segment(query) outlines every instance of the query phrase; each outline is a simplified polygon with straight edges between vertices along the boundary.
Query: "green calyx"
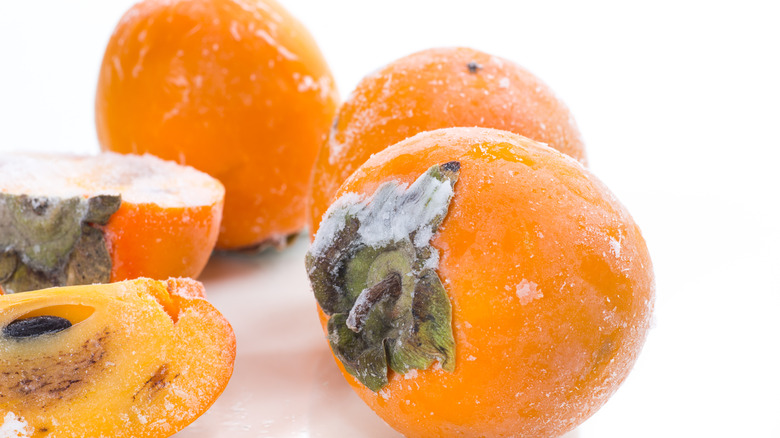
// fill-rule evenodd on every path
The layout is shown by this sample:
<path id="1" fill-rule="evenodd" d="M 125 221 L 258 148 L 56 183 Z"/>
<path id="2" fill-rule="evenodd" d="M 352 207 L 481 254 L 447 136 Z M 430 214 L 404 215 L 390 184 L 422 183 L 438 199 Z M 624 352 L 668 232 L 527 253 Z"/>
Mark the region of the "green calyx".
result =
<path id="1" fill-rule="evenodd" d="M 347 371 L 373 391 L 380 391 L 388 382 L 388 370 L 403 374 L 415 369 L 423 370 L 438 362 L 445 371 L 453 372 L 455 365 L 455 344 L 452 332 L 452 310 L 446 291 L 436 272 L 439 254 L 429 243 L 447 213 L 460 168 L 458 161 L 433 166 L 409 187 L 394 182 L 384 183 L 368 200 L 347 193 L 336 201 L 326 214 L 306 259 L 307 269 L 316 299 L 325 313 L 330 316 L 327 329 L 332 349 Z"/>
<path id="2" fill-rule="evenodd" d="M 121 204 L 120 195 L 100 195 L 89 198 L 77 197 L 65 198 L 45 197 L 0 193 L 0 266 L 0 284 L 7 293 L 20 292 L 57 286 L 99 283 L 110 281 L 111 261 L 102 230 L 96 225 L 105 225 Z"/>

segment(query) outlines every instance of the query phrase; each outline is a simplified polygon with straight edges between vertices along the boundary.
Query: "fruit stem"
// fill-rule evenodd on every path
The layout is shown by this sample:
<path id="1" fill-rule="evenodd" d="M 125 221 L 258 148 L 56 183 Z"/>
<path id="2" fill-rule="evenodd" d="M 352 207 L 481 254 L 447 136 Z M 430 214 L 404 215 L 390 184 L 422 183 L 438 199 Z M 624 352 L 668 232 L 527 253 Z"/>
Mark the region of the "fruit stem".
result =
<path id="1" fill-rule="evenodd" d="M 400 296 L 402 288 L 401 277 L 398 272 L 390 272 L 383 280 L 371 287 L 364 289 L 358 297 L 349 313 L 346 323 L 347 327 L 354 332 L 358 333 L 362 330 L 369 313 L 374 306 L 385 298 L 390 298 L 394 299 Z"/>

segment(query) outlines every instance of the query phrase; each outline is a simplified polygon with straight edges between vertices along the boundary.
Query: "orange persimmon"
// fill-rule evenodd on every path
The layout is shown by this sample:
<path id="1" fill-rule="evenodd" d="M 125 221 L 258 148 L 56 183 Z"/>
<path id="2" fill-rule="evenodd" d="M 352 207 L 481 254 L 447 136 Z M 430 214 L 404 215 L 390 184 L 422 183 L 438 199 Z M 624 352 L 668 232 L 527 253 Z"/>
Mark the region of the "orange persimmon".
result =
<path id="1" fill-rule="evenodd" d="M 208 409 L 223 391 L 232 374 L 236 351 L 234 333 L 228 321 L 205 299 L 202 285 L 190 279 L 172 279 L 159 281 L 144 278 L 109 284 L 53 288 L 0 297 L 0 412 L 0 437 L 112 437 L 157 438 L 168 437 L 185 427 Z"/>
<path id="2" fill-rule="evenodd" d="M 510 131 L 544 143 L 586 164 L 585 148 L 578 129 L 569 110 L 540 79 L 511 61 L 469 48 L 439 48 L 422 51 L 397 60 L 363 79 L 340 108 L 327 142 L 323 144 L 313 171 L 313 185 L 307 213 L 310 226 L 316 226 L 330 204 L 337 189 L 352 172 L 373 154 L 419 132 L 450 127 L 486 127 Z"/>
<path id="3" fill-rule="evenodd" d="M 217 240 L 225 190 L 220 182 L 200 171 L 148 155 L 144 156 L 104 153 L 96 156 L 10 154 L 0 157 L 0 268 L 0 288 L 18 292 L 56 286 L 109 282 L 142 277 L 164 279 L 174 276 L 197 277 L 206 265 Z"/>
<path id="4" fill-rule="evenodd" d="M 639 354 L 649 326 L 654 299 L 654 282 L 651 262 L 642 234 L 627 211 L 595 176 L 575 160 L 551 148 L 512 133 L 484 128 L 449 128 L 419 134 L 377 153 L 356 170 L 339 190 L 320 227 L 307 257 L 307 268 L 320 309 L 320 316 L 339 367 L 356 393 L 390 425 L 408 437 L 556 437 L 577 426 L 605 403 L 627 376 Z"/>
<path id="5" fill-rule="evenodd" d="M 217 244 L 220 249 L 255 249 L 270 245 L 281 247 L 305 226 L 305 207 L 312 167 L 319 147 L 324 140 L 336 110 L 338 95 L 333 78 L 317 45 L 304 26 L 273 0 L 144 0 L 132 7 L 120 20 L 107 46 L 100 72 L 96 100 L 96 124 L 102 149 L 123 153 L 149 153 L 197 168 L 220 180 L 226 188 L 224 215 Z"/>

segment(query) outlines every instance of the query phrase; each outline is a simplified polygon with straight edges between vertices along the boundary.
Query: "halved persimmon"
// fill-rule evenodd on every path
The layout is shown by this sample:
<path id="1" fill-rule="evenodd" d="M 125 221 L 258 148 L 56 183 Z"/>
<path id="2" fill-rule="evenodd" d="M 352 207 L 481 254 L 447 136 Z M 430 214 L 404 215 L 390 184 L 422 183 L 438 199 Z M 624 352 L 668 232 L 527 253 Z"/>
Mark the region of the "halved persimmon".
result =
<path id="1" fill-rule="evenodd" d="M 73 438 L 107 436 L 115 437 L 158 438 L 170 436 L 193 421 L 211 406 L 224 389 L 232 373 L 235 356 L 235 338 L 231 326 L 215 308 L 205 300 L 202 284 L 188 279 L 173 279 L 166 281 L 137 279 L 113 284 L 64 287 L 0 296 L 0 429 L 6 436 Z"/>
<path id="2" fill-rule="evenodd" d="M 96 100 L 96 122 L 99 141 L 103 149 L 122 153 L 148 153 L 197 168 L 220 180 L 226 188 L 224 215 L 217 246 L 222 249 L 257 249 L 269 245 L 281 247 L 305 226 L 305 206 L 312 166 L 334 116 L 338 99 L 335 84 L 327 65 L 315 42 L 303 25 L 273 0 L 144 0 L 132 7 L 120 20 L 107 46 L 100 71 Z"/>
<path id="3" fill-rule="evenodd" d="M 197 277 L 205 266 L 216 242 L 224 199 L 224 187 L 215 179 L 194 169 L 148 155 L 142 156 L 106 153 L 95 156 L 11 154 L 0 157 L 0 288 L 12 293 L 58 286 L 109 282 L 142 277 L 164 279 L 174 276 Z"/>
<path id="4" fill-rule="evenodd" d="M 377 153 L 356 170 L 341 187 L 320 226 L 307 257 L 307 268 L 332 350 L 345 377 L 360 397 L 391 426 L 408 437 L 556 437 L 572 429 L 594 413 L 622 383 L 636 360 L 648 330 L 654 298 L 653 269 L 642 234 L 627 211 L 595 176 L 572 158 L 539 143 L 508 132 L 481 128 L 451 128 L 421 133 Z"/>
<path id="5" fill-rule="evenodd" d="M 341 107 L 327 141 L 321 148 L 313 173 L 312 193 L 308 210 L 310 226 L 315 229 L 342 182 L 373 154 L 419 132 L 450 127 L 486 127 L 510 131 L 544 143 L 585 163 L 586 157 L 584 144 L 570 111 L 544 82 L 512 61 L 469 48 L 439 48 L 422 51 L 397 60 L 362 80 Z"/>

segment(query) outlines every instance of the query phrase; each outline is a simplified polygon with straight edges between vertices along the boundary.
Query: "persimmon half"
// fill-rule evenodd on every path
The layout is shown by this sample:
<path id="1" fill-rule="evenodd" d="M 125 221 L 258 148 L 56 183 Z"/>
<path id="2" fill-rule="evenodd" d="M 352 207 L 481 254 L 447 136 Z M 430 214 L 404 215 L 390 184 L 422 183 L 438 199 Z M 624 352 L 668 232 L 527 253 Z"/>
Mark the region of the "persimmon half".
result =
<path id="1" fill-rule="evenodd" d="M 107 46 L 100 71 L 96 100 L 96 122 L 99 141 L 103 149 L 122 153 L 148 153 L 194 167 L 220 180 L 226 188 L 224 214 L 217 245 L 221 249 L 258 249 L 269 245 L 281 247 L 305 226 L 305 207 L 312 167 L 319 148 L 326 136 L 336 110 L 338 95 L 334 80 L 316 43 L 304 26 L 273 0 L 144 0 L 132 7 L 120 20 Z"/>
<path id="2" fill-rule="evenodd" d="M 141 156 L 105 153 L 94 156 L 82 156 L 58 154 L 9 154 L 0 156 L 0 288 L 8 292 L 20 292 L 57 286 L 102 283 L 145 277 L 162 280 L 171 277 L 197 277 L 208 261 L 216 243 L 224 198 L 224 189 L 220 182 L 200 171 L 149 155 Z"/>
<path id="3" fill-rule="evenodd" d="M 210 407 L 225 388 L 232 374 L 235 355 L 235 336 L 229 323 L 204 297 L 203 285 L 190 279 L 170 279 L 166 281 L 138 279 L 111 284 L 62 287 L 0 296 L 0 437 L 59 438 L 106 437 L 160 438 L 170 436 L 193 421 Z"/>
<path id="4" fill-rule="evenodd" d="M 310 224 L 315 229 L 339 187 L 356 169 L 372 155 L 391 145 L 420 132 L 449 127 L 486 127 L 510 131 L 542 142 L 586 164 L 585 147 L 573 117 L 566 105 L 538 77 L 511 61 L 469 48 L 437 48 L 419 52 L 397 60 L 363 79 L 340 108 L 327 142 L 323 144 L 314 168 L 312 192 L 308 211 Z"/>
<path id="5" fill-rule="evenodd" d="M 351 387 L 383 420 L 408 437 L 557 437 L 577 426 L 603 405 L 628 375 L 642 347 L 649 326 L 654 299 L 654 281 L 650 257 L 641 233 L 628 212 L 596 177 L 575 160 L 551 148 L 512 133 L 484 128 L 449 128 L 419 134 L 375 154 L 346 180 L 325 216 L 307 256 L 307 269 L 320 310 L 321 321 L 338 364 Z"/>

